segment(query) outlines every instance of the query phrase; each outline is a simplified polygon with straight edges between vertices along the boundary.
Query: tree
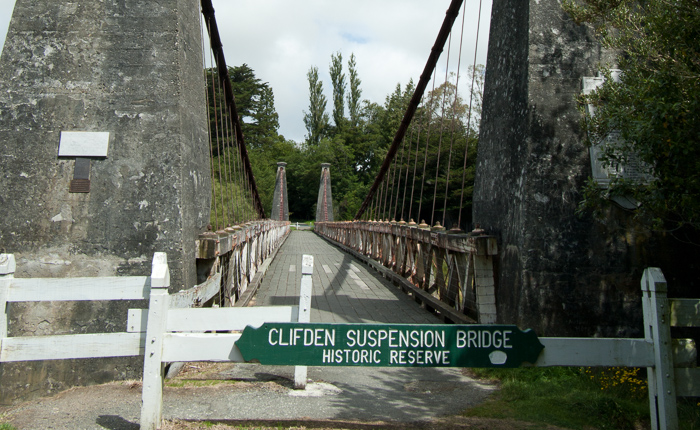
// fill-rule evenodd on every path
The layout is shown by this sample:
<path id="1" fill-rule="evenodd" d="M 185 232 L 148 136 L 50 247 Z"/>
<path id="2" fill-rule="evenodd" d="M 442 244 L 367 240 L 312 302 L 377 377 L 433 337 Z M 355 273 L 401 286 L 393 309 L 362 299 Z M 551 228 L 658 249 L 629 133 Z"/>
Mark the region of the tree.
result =
<path id="1" fill-rule="evenodd" d="M 416 192 L 415 202 L 411 202 L 417 212 L 420 203 L 421 213 L 413 212 L 415 218 L 442 222 L 443 207 L 447 212 L 444 218 L 448 229 L 458 221 L 461 203 L 461 228 L 470 225 L 470 212 L 474 179 L 478 131 L 467 127 L 470 118 L 469 103 L 465 101 L 457 90 L 456 77 L 452 77 L 424 96 L 424 103 L 417 113 L 414 119 L 418 125 L 414 139 L 419 141 L 418 156 L 420 160 L 427 159 L 425 171 L 422 170 L 423 160 L 419 164 L 420 179 L 416 186 L 421 192 Z M 475 85 L 472 106 L 473 111 L 475 101 L 480 99 L 481 95 L 476 93 L 478 87 Z M 435 216 L 433 216 L 433 206 L 435 206 Z"/>
<path id="2" fill-rule="evenodd" d="M 309 85 L 309 111 L 304 113 L 304 122 L 308 133 L 307 138 L 307 142 L 312 145 L 318 145 L 321 139 L 325 134 L 327 130 L 329 122 L 329 117 L 326 111 L 327 100 L 323 92 L 323 85 L 318 76 L 318 68 L 314 66 L 310 68 L 307 74 Z"/>
<path id="3" fill-rule="evenodd" d="M 276 163 L 283 160 L 292 151 L 283 137 L 278 134 L 279 124 L 274 104 L 274 94 L 268 83 L 261 81 L 247 64 L 228 68 L 229 76 L 244 137 L 260 197 L 268 213 L 275 185 Z M 212 162 L 215 196 L 212 214 L 212 224 L 218 224 L 222 221 L 231 222 L 240 220 L 243 212 L 252 213 L 249 198 L 243 196 L 247 192 L 241 184 L 241 167 L 234 132 L 230 127 L 224 104 L 223 87 L 219 82 L 219 75 L 216 69 L 208 69 L 206 74 L 207 78 L 210 125 L 212 136 L 212 151 L 214 158 Z M 228 212 L 232 206 L 234 215 L 229 217 Z"/>
<path id="4" fill-rule="evenodd" d="M 257 78 L 254 71 L 246 64 L 228 68 L 237 109 L 246 143 L 251 148 L 270 146 L 282 138 L 278 135 L 279 123 L 279 118 L 274 105 L 274 94 L 268 83 Z"/>
<path id="5" fill-rule="evenodd" d="M 631 196 L 640 203 L 635 215 L 648 226 L 655 229 L 690 226 L 697 231 L 700 226 L 700 71 L 700 9 L 697 0 L 565 0 L 563 5 L 576 22 L 592 26 L 603 46 L 617 53 L 617 67 L 622 71 L 619 83 L 609 77 L 603 85 L 589 96 L 581 98 L 581 106 L 590 105 L 596 108 L 595 116 L 587 118 L 584 124 L 590 144 L 597 144 L 612 132 L 619 132 L 621 139 L 613 140 L 604 145 L 601 160 L 606 168 L 628 163 L 631 157 L 638 157 L 646 167 L 649 179 L 638 182 L 614 177 L 608 189 L 598 188 L 591 180 L 585 191 L 584 208 L 601 209 L 611 196 L 620 195 Z M 600 65 L 605 70 L 611 65 Z"/>
<path id="6" fill-rule="evenodd" d="M 331 55 L 331 62 L 329 71 L 333 89 L 333 117 L 336 129 L 336 133 L 342 131 L 343 125 L 345 121 L 345 93 L 347 85 L 344 72 L 343 74 L 342 54 L 340 52 Z"/>
<path id="7" fill-rule="evenodd" d="M 348 107 L 351 127 L 358 127 L 360 122 L 361 108 L 361 99 L 362 91 L 360 88 L 361 80 L 359 79 L 356 67 L 356 59 L 353 52 L 348 63 L 348 69 L 350 77 L 350 92 L 348 95 Z"/>
<path id="8" fill-rule="evenodd" d="M 469 104 L 469 110 L 467 116 L 467 120 L 472 131 L 474 133 L 478 136 L 480 127 L 481 116 L 485 75 L 485 66 L 481 64 L 477 64 L 475 67 L 470 65 L 468 73 L 471 97 Z"/>

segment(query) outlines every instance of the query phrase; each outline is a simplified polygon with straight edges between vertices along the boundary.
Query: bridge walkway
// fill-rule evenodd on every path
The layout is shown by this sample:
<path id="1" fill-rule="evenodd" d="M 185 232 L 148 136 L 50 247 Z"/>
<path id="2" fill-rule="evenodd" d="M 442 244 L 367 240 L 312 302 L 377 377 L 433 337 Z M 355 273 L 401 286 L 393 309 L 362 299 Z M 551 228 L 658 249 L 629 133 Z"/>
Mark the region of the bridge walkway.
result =
<path id="1" fill-rule="evenodd" d="M 310 231 L 292 231 L 272 262 L 253 301 L 255 305 L 293 305 L 298 304 L 301 280 L 301 267 L 302 255 L 307 254 L 314 256 L 313 287 L 311 322 L 328 323 L 384 323 L 437 324 L 442 321 L 427 311 L 387 280 L 355 258 L 345 253 Z"/>
<path id="2" fill-rule="evenodd" d="M 307 390 L 293 390 L 294 366 L 264 366 L 254 363 L 188 363 L 184 372 L 165 384 L 163 413 L 166 419 L 226 421 L 233 425 L 259 425 L 260 420 L 295 425 L 301 420 L 315 426 L 365 428 L 451 428 L 449 421 L 444 425 L 438 420 L 459 414 L 466 408 L 484 402 L 495 386 L 485 385 L 471 379 L 458 368 L 309 367 Z M 269 267 L 255 300 L 258 305 L 298 305 L 302 254 L 314 255 L 312 322 L 440 323 L 439 319 L 423 309 L 399 289 L 351 256 L 344 253 L 311 231 L 293 231 Z M 55 396 L 0 410 L 19 429 L 137 429 L 141 403 L 141 391 L 130 384 L 112 383 L 106 385 L 76 388 Z M 212 384 L 201 381 L 230 382 Z"/>

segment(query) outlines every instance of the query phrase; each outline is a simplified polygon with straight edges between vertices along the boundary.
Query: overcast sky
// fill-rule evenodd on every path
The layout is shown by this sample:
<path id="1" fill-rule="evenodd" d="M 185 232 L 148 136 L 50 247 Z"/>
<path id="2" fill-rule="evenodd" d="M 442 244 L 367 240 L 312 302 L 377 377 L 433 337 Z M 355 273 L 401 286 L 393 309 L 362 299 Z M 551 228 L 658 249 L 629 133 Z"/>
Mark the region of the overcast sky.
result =
<path id="1" fill-rule="evenodd" d="M 308 85 L 306 74 L 311 66 L 318 66 L 327 97 L 331 100 L 331 88 L 328 67 L 332 53 L 341 52 L 346 65 L 351 53 L 355 54 L 364 99 L 382 104 L 386 96 L 393 91 L 397 83 L 406 84 L 411 78 L 418 81 L 451 0 L 213 0 L 227 62 L 231 66 L 247 63 L 261 80 L 268 82 L 274 91 L 276 108 L 280 118 L 280 133 L 290 140 L 302 141 L 306 133 L 303 122 L 303 111 L 308 109 Z M 467 10 L 465 23 L 461 65 L 462 75 L 473 61 L 479 0 L 464 0 Z M 487 43 L 492 0 L 483 0 L 477 62 L 485 65 Z M 0 42 L 4 43 L 4 39 L 15 0 L 0 0 Z M 458 57 L 459 37 L 462 16 L 460 12 L 454 31 L 450 69 L 456 70 Z M 443 52 L 438 71 L 438 84 L 444 80 L 446 56 Z M 466 86 L 467 79 L 462 77 L 459 86 Z M 328 105 L 330 115 L 332 101 Z"/>

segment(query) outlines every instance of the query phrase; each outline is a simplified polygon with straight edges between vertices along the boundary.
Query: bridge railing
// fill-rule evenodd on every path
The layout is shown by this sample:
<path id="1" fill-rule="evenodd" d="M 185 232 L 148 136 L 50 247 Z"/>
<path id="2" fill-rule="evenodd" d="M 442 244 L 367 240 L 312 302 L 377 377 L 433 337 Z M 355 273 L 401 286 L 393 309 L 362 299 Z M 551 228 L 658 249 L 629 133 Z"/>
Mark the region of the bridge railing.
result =
<path id="1" fill-rule="evenodd" d="M 315 232 L 390 270 L 400 282 L 406 285 L 415 298 L 437 312 L 441 318 L 457 323 L 471 322 L 488 323 L 496 322 L 495 284 L 493 266 L 498 251 L 496 239 L 477 231 L 467 234 L 446 233 L 443 229 L 431 229 L 426 225 L 401 222 L 348 221 L 344 222 L 320 222 L 315 224 Z"/>
<path id="2" fill-rule="evenodd" d="M 289 221 L 278 221 L 266 220 L 255 221 L 213 232 L 202 233 L 197 241 L 197 261 L 198 273 L 204 278 L 212 279 L 219 278 L 221 296 L 218 301 L 221 306 L 246 306 L 257 290 L 270 262 L 288 235 L 291 229 Z"/>

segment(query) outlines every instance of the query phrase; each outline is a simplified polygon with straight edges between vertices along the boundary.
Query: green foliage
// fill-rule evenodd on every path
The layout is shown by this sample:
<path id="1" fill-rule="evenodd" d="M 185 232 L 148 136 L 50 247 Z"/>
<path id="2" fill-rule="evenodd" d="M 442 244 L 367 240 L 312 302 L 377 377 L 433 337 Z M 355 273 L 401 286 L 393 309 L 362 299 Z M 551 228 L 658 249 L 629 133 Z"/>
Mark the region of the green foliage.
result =
<path id="1" fill-rule="evenodd" d="M 361 99 L 362 91 L 354 54 L 347 63 L 349 80 L 349 89 L 343 72 L 342 53 L 331 55 L 330 73 L 333 87 L 333 113 L 335 126 L 330 126 L 322 84 L 316 67 L 311 67 L 307 75 L 309 83 L 309 112 L 305 112 L 304 120 L 308 133 L 306 141 L 301 143 L 286 140 L 278 134 L 278 118 L 274 108 L 274 95 L 267 83 L 261 82 L 247 65 L 228 68 L 253 171 L 264 208 L 268 214 L 271 208 L 278 161 L 287 162 L 287 178 L 290 218 L 294 220 L 315 219 L 321 163 L 330 163 L 333 188 L 334 219 L 349 220 L 354 218 L 375 179 L 415 89 L 412 80 L 405 86 L 398 84 L 381 105 Z M 469 221 L 478 131 L 468 125 L 468 103 L 455 95 L 455 84 L 448 82 L 429 95 L 430 100 L 446 100 L 444 106 L 434 103 L 419 111 L 414 120 L 415 127 L 414 138 L 421 138 L 418 157 L 413 142 L 400 151 L 396 163 L 402 174 L 394 173 L 396 190 L 406 188 L 407 176 L 416 188 L 420 187 L 423 177 L 427 178 L 423 197 L 424 209 L 431 209 L 438 153 L 441 160 L 441 170 L 437 177 L 441 211 L 446 181 L 445 173 L 452 143 L 452 156 L 447 210 L 453 212 L 458 209 L 462 196 L 462 177 L 465 175 L 463 224 Z M 235 160 L 236 149 L 233 133 L 215 121 L 216 115 L 214 105 L 220 105 L 222 94 L 211 84 L 217 80 L 214 70 L 208 70 L 210 107 L 214 161 L 214 181 L 216 205 L 212 204 L 212 224 L 228 224 L 237 220 L 237 213 L 252 213 L 248 199 L 245 204 L 239 197 L 246 193 L 244 185 L 230 185 L 224 168 L 220 180 L 218 163 L 226 164 L 226 160 Z M 410 192 L 405 196 L 395 191 L 392 198 L 394 211 L 404 217 L 408 216 Z M 483 65 L 476 73 L 476 91 L 483 87 Z M 428 142 L 428 168 L 423 171 L 424 143 Z M 478 92 L 473 112 L 478 112 L 480 96 Z M 467 151 L 470 160 L 464 165 L 462 157 Z M 478 113 L 472 116 L 472 124 L 478 124 Z M 414 173 L 413 168 L 416 158 L 420 165 Z M 419 193 L 416 189 L 414 200 L 418 199 Z"/>
<path id="2" fill-rule="evenodd" d="M 308 133 L 307 138 L 307 142 L 311 145 L 318 145 L 321 139 L 325 134 L 328 128 L 329 120 L 329 116 L 325 111 L 327 103 L 326 97 L 323 93 L 323 85 L 319 78 L 317 67 L 311 67 L 307 74 L 309 85 L 310 100 L 309 101 L 309 111 L 304 113 L 304 122 Z"/>
<path id="3" fill-rule="evenodd" d="M 697 229 L 700 224 L 700 46 L 700 11 L 697 0 L 564 0 L 563 5 L 576 22 L 592 25 L 604 47 L 617 52 L 617 67 L 622 70 L 620 81 L 616 82 L 608 77 L 604 85 L 588 97 L 582 97 L 582 107 L 588 103 L 596 108 L 595 117 L 586 119 L 585 125 L 591 145 L 596 144 L 614 131 L 619 131 L 621 139 L 606 146 L 602 158 L 604 165 L 615 167 L 626 163 L 635 155 L 647 166 L 650 180 L 635 182 L 615 177 L 608 189 L 600 189 L 591 182 L 587 187 L 583 207 L 600 210 L 609 197 L 616 195 L 632 196 L 641 203 L 636 215 L 647 227 L 657 229 L 690 226 Z M 609 65 L 600 65 L 607 70 Z"/>
<path id="4" fill-rule="evenodd" d="M 240 117 L 244 136 L 248 149 L 259 148 L 268 148 L 283 139 L 278 135 L 279 123 L 279 118 L 274 106 L 274 95 L 270 85 L 256 77 L 254 71 L 246 64 L 236 67 L 229 67 L 229 73 L 238 113 Z"/>
<path id="5" fill-rule="evenodd" d="M 648 398 L 641 399 L 636 395 L 627 395 L 619 391 L 614 393 L 601 389 L 582 369 L 572 368 L 520 368 L 518 369 L 474 369 L 477 376 L 500 380 L 501 389 L 495 398 L 484 404 L 466 411 L 466 415 L 499 418 L 509 418 L 576 429 L 594 428 L 599 429 L 634 430 L 640 422 L 648 419 Z"/>
<path id="6" fill-rule="evenodd" d="M 344 126 L 345 120 L 345 93 L 347 86 L 345 75 L 343 71 L 342 54 L 339 52 L 332 55 L 329 71 L 332 83 L 333 91 L 333 116 L 334 122 L 337 132 L 341 132 Z"/>
<path id="7" fill-rule="evenodd" d="M 616 392 L 623 396 L 628 396 L 633 398 L 646 399 L 648 394 L 648 390 L 645 370 L 640 368 L 627 368 L 621 367 L 599 368 L 593 368 L 589 367 L 582 369 L 582 372 L 602 390 L 610 392 Z"/>
<path id="8" fill-rule="evenodd" d="M 251 205 L 252 200 L 246 179 L 242 173 L 242 162 L 240 157 L 233 119 L 226 108 L 224 87 L 216 68 L 204 71 L 207 78 L 207 98 L 209 105 L 209 129 L 212 142 L 211 146 L 213 189 L 213 197 L 211 209 L 211 225 L 217 229 L 258 217 Z M 274 107 L 274 95 L 268 83 L 262 82 L 248 65 L 244 64 L 240 66 L 227 68 L 245 142 L 262 202 L 271 200 L 274 189 L 274 177 L 276 168 L 272 170 L 272 180 L 266 169 L 260 166 L 266 164 L 264 160 L 256 160 L 252 153 L 256 151 L 263 153 L 271 150 L 285 141 L 278 133 L 278 116 Z"/>
<path id="9" fill-rule="evenodd" d="M 227 147 L 221 155 L 216 157 L 212 160 L 213 178 L 213 194 L 211 207 L 210 224 L 215 228 L 221 228 L 239 223 L 249 219 L 256 219 L 255 212 L 251 204 L 252 200 L 249 190 L 241 186 L 242 181 L 240 175 L 240 169 L 232 165 L 226 166 L 229 162 L 233 163 L 231 155 L 234 151 Z"/>
<path id="10" fill-rule="evenodd" d="M 362 92 L 360 88 L 361 82 L 356 67 L 356 59 L 354 54 L 351 54 L 350 60 L 348 62 L 348 69 L 350 77 L 350 92 L 348 95 L 348 104 L 349 118 L 351 127 L 358 127 L 360 122 L 361 96 Z"/>
<path id="11" fill-rule="evenodd" d="M 423 105 L 416 112 L 413 129 L 408 132 L 405 145 L 397 152 L 396 161 L 387 177 L 388 181 L 379 193 L 379 198 L 390 202 L 378 204 L 371 212 L 370 219 L 425 220 L 429 223 L 443 222 L 443 212 L 446 226 L 450 228 L 460 221 L 463 229 L 471 224 L 471 203 L 475 171 L 478 130 L 469 127 L 469 105 L 457 94 L 456 82 L 447 81 L 427 94 Z M 387 114 L 389 126 L 397 127 L 401 117 L 388 110 Z M 404 99 L 404 103 L 408 102 L 407 96 L 396 91 L 388 97 L 387 101 Z M 406 188 L 408 193 L 396 193 Z M 460 205 L 462 209 L 460 219 Z"/>
<path id="12" fill-rule="evenodd" d="M 8 423 L 0 423 L 0 430 L 18 430 L 14 426 Z"/>
<path id="13" fill-rule="evenodd" d="M 497 418 L 508 418 L 575 429 L 610 429 L 619 430 L 645 428 L 649 427 L 649 405 L 646 390 L 642 389 L 647 384 L 644 369 L 628 368 L 564 368 L 475 369 L 471 369 L 475 377 L 500 381 L 500 390 L 490 401 L 466 411 L 464 415 Z M 678 399 L 679 429 L 700 429 L 700 403 L 695 399 Z"/>

